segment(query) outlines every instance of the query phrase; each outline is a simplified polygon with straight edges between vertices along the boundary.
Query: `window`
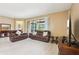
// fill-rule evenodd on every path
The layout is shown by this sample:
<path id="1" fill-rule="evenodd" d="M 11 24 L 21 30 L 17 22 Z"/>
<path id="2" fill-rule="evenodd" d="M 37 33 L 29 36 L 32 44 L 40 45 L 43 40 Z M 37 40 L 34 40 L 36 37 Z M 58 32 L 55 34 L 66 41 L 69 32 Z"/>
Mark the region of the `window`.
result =
<path id="1" fill-rule="evenodd" d="M 36 23 L 31 23 L 31 32 L 34 32 L 36 29 Z"/>
<path id="2" fill-rule="evenodd" d="M 45 21 L 40 21 L 38 22 L 38 26 L 37 30 L 44 30 L 45 28 Z"/>
<path id="3" fill-rule="evenodd" d="M 28 32 L 34 32 L 36 30 L 48 30 L 48 17 L 41 17 L 43 18 L 39 18 L 31 20 L 30 21 L 28 27 L 29 27 Z"/>
<path id="4" fill-rule="evenodd" d="M 45 18 L 40 18 L 37 23 L 37 30 L 48 30 L 48 17 L 43 17 Z"/>

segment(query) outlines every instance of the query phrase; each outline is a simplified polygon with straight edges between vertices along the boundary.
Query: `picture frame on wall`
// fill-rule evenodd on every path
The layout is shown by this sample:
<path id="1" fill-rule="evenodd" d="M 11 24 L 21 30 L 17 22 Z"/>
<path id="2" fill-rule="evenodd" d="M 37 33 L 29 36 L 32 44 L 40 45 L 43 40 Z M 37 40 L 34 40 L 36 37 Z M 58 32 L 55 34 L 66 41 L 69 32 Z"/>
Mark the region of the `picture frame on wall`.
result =
<path id="1" fill-rule="evenodd" d="M 0 26 L 0 30 L 11 30 L 11 24 L 5 24 L 1 23 Z"/>

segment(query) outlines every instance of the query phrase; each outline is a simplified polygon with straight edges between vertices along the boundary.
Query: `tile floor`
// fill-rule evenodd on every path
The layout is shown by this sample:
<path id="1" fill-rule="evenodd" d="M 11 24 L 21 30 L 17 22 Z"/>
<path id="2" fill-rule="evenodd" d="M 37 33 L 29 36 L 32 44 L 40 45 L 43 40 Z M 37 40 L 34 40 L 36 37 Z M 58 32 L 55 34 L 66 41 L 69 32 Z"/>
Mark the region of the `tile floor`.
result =
<path id="1" fill-rule="evenodd" d="M 27 38 L 27 39 L 15 42 L 14 43 L 10 42 L 8 37 L 4 38 L 0 38 L 0 55 L 57 55 L 58 53 L 58 45 L 57 45 L 53 43 L 48 43 L 35 40 L 33 40 L 29 38 Z"/>

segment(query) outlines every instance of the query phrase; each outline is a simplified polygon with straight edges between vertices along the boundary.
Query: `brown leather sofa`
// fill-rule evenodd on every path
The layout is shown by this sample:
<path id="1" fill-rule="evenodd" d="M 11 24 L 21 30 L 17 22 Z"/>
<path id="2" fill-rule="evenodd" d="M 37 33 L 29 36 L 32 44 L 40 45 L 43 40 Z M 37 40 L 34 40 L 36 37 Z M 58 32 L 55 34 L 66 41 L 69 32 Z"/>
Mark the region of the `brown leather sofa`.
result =
<path id="1" fill-rule="evenodd" d="M 27 38 L 28 38 L 28 34 L 26 33 L 22 33 L 24 34 L 19 35 L 12 33 L 11 33 L 9 37 L 11 42 L 13 42 L 23 40 Z"/>
<path id="2" fill-rule="evenodd" d="M 34 35 L 31 33 L 29 34 L 29 38 L 34 39 L 32 40 L 37 40 L 45 42 L 49 42 L 51 34 L 50 31 L 36 31 L 37 33 L 38 34 Z M 45 36 L 43 36 L 43 32 L 47 32 L 48 34 Z"/>
<path id="3" fill-rule="evenodd" d="M 1 30 L 0 33 L 0 37 L 4 37 L 2 35 L 3 33 L 5 38 L 6 37 L 8 37 L 10 33 L 16 33 L 17 30 Z M 20 31 L 22 32 L 21 29 Z"/>

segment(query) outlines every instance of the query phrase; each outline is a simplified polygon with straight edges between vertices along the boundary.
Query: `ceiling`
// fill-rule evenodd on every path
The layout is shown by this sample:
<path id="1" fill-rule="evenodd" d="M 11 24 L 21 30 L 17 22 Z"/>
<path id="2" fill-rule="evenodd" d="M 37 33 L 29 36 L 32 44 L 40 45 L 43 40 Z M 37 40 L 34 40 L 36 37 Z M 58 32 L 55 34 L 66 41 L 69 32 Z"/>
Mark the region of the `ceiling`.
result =
<path id="1" fill-rule="evenodd" d="M 68 10 L 70 8 L 72 4 L 70 3 L 0 3 L 0 16 L 12 17 L 19 18 L 28 18 L 37 16 L 42 15 L 46 15 L 46 14 L 58 12 Z"/>

